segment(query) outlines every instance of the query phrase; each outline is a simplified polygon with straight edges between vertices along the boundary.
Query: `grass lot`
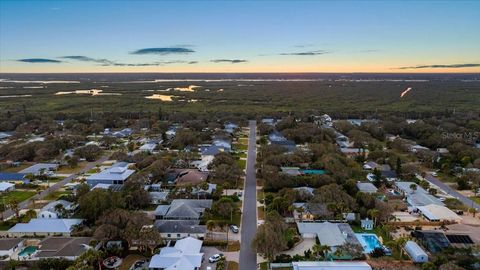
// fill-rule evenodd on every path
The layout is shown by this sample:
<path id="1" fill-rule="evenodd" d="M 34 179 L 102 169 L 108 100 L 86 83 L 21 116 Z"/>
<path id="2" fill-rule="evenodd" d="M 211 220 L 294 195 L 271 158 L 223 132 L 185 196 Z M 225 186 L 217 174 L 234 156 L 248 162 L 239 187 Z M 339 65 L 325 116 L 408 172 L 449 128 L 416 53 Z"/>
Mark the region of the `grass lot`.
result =
<path id="1" fill-rule="evenodd" d="M 473 196 L 469 197 L 469 198 L 475 202 L 475 203 L 480 204 L 480 197 Z"/>
<path id="2" fill-rule="evenodd" d="M 257 201 L 261 201 L 259 202 L 263 201 L 265 196 L 263 190 L 257 190 Z"/>
<path id="3" fill-rule="evenodd" d="M 226 252 L 230 252 L 239 251 L 240 249 L 240 243 L 239 241 L 235 241 L 233 242 L 229 242 L 227 247 L 226 248 Z"/>
<path id="4" fill-rule="evenodd" d="M 31 166 L 33 164 L 26 163 L 22 163 L 21 165 L 14 167 L 10 167 L 3 170 L 5 172 L 19 172 L 19 171 Z"/>
<path id="5" fill-rule="evenodd" d="M 8 203 L 10 200 L 15 199 L 19 202 L 26 200 L 35 195 L 37 193 L 34 191 L 26 191 L 17 190 L 9 192 L 6 194 L 2 194 L 2 199 L 0 200 L 0 204 L 3 204 L 3 202 Z"/>
<path id="6" fill-rule="evenodd" d="M 94 174 L 100 172 L 100 169 L 98 168 L 93 168 L 89 170 L 88 169 L 87 174 Z"/>
<path id="7" fill-rule="evenodd" d="M 259 206 L 257 211 L 258 213 L 258 218 L 259 220 L 263 220 L 265 219 L 265 215 L 264 208 L 263 206 Z"/>
<path id="8" fill-rule="evenodd" d="M 53 192 L 47 195 L 44 199 L 47 200 L 56 200 L 63 196 L 64 195 L 68 195 L 73 194 L 69 191 L 56 191 L 54 192 Z"/>
<path id="9" fill-rule="evenodd" d="M 437 178 L 441 180 L 442 182 L 451 183 L 457 183 L 457 179 L 453 176 L 447 175 L 440 172 L 439 172 L 437 176 Z"/>
<path id="10" fill-rule="evenodd" d="M 88 163 L 85 161 L 81 162 L 79 162 L 77 166 L 73 168 L 72 168 L 68 166 L 64 166 L 60 168 L 57 172 L 59 174 L 71 174 L 78 173 L 82 168 L 83 170 L 84 166 Z"/>
<path id="11" fill-rule="evenodd" d="M 229 261 L 228 260 L 227 265 L 228 265 L 227 270 L 238 270 L 239 268 L 239 264 L 237 262 Z"/>
<path id="12" fill-rule="evenodd" d="M 233 149 L 239 151 L 237 150 L 246 151 L 248 149 L 248 145 L 247 142 L 243 143 L 240 140 L 239 143 L 233 144 L 232 147 Z"/>
<path id="13" fill-rule="evenodd" d="M 237 160 L 236 162 L 240 169 L 245 170 L 246 168 L 246 160 Z"/>
<path id="14" fill-rule="evenodd" d="M 119 268 L 119 270 L 128 270 L 133 264 L 134 263 L 138 260 L 141 260 L 146 258 L 142 256 L 137 254 L 131 254 L 129 255 L 123 259 L 123 262 Z"/>

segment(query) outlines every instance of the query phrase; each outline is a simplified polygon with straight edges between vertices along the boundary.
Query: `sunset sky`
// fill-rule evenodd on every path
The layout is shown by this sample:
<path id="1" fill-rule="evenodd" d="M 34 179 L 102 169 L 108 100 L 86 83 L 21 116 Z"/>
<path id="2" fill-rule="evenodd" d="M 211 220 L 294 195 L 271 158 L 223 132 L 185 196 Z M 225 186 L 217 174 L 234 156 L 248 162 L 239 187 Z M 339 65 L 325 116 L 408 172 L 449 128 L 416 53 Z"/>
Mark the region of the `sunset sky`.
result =
<path id="1" fill-rule="evenodd" d="M 422 1 L 334 1 L 149 1 L 10 1 L 0 0 L 0 72 L 247 72 L 480 72 L 480 1 Z"/>

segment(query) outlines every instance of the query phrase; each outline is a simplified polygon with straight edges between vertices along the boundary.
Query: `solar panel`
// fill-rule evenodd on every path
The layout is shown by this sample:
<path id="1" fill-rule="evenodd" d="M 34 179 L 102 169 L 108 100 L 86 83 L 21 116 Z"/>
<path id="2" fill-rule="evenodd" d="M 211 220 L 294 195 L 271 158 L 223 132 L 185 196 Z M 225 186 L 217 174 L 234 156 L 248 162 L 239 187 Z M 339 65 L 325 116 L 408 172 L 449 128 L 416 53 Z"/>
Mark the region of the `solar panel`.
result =
<path id="1" fill-rule="evenodd" d="M 467 235 L 455 235 L 449 234 L 451 235 L 446 235 L 447 239 L 453 244 L 474 244 L 473 240 Z"/>

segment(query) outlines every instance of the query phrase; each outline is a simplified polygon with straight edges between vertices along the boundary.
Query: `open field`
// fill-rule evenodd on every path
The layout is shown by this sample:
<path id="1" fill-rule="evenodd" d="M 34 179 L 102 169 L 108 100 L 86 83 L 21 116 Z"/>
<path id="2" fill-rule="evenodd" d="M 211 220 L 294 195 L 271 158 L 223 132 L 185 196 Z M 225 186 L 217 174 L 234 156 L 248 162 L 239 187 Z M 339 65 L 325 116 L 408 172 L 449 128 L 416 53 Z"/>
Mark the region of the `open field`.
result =
<path id="1" fill-rule="evenodd" d="M 88 113 L 117 112 L 125 114 L 132 112 L 157 112 L 160 106 L 164 112 L 206 113 L 219 112 L 242 113 L 249 115 L 272 114 L 291 111 L 308 112 L 321 110 L 334 116 L 365 112 L 400 112 L 423 113 L 443 112 L 454 109 L 458 112 L 469 112 L 480 111 L 476 98 L 480 91 L 480 82 L 472 79 L 475 75 L 458 74 L 449 76 L 449 80 L 440 80 L 440 76 L 429 74 L 411 74 L 407 76 L 400 74 L 268 74 L 261 75 L 243 74 L 179 74 L 184 78 L 198 78 L 198 81 L 154 81 L 155 79 L 168 78 L 174 75 L 161 74 L 88 74 L 89 81 L 82 80 L 87 74 L 50 74 L 46 77 L 41 74 L 0 74 L 0 78 L 15 80 L 42 80 L 46 79 L 79 80 L 81 83 L 55 83 L 39 89 L 23 88 L 25 86 L 42 86 L 42 83 L 19 83 L 4 81 L 0 83 L 5 88 L 0 90 L 0 96 L 15 95 L 31 95 L 31 97 L 13 98 L 0 98 L 0 107 L 1 111 L 19 112 L 24 110 L 31 113 L 86 113 L 85 108 L 89 108 Z M 166 92 L 179 97 L 168 102 L 144 98 L 159 90 L 164 90 L 171 87 L 184 87 L 191 84 L 199 85 L 203 87 L 191 92 L 170 91 Z M 59 91 L 69 91 L 92 88 L 102 89 L 107 93 L 117 93 L 122 95 L 93 96 L 89 95 L 54 95 Z M 236 79 L 250 76 L 254 78 L 262 76 L 271 80 L 248 81 L 220 80 L 205 81 L 204 78 L 219 78 Z M 297 78 L 310 79 L 310 81 L 276 81 L 271 78 Z M 400 99 L 399 94 L 407 87 L 412 87 L 412 91 L 405 98 Z M 193 99 L 198 102 L 186 102 Z"/>

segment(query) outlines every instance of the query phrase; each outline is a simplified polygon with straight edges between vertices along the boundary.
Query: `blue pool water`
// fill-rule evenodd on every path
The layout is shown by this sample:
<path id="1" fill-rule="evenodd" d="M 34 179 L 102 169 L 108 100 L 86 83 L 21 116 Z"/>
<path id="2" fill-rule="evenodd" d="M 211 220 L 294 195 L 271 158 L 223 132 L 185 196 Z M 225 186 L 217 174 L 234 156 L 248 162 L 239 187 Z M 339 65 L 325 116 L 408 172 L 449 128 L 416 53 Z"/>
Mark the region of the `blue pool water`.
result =
<path id="1" fill-rule="evenodd" d="M 378 247 L 382 247 L 382 245 L 379 240 L 377 236 L 375 234 L 357 233 L 356 232 L 356 236 L 363 248 L 365 253 L 369 253 Z"/>
<path id="2" fill-rule="evenodd" d="M 25 248 L 19 253 L 19 257 L 29 256 L 33 254 L 37 251 L 37 248 L 32 246 L 29 246 Z"/>
<path id="3" fill-rule="evenodd" d="M 318 175 L 325 174 L 325 170 L 320 170 L 308 169 L 304 169 L 306 170 L 301 170 L 299 171 L 305 174 L 309 174 Z"/>

